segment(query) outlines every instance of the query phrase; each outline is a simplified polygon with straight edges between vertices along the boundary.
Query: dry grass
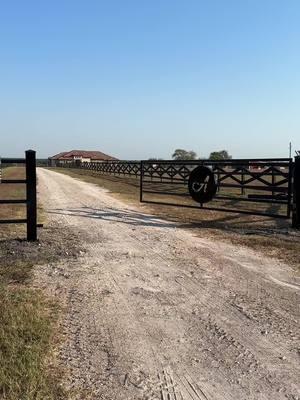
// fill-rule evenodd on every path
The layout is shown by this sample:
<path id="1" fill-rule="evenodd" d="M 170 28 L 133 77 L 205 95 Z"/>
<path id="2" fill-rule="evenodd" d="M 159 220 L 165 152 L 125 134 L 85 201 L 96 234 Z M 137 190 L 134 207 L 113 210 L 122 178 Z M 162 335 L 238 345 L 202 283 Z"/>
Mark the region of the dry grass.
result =
<path id="1" fill-rule="evenodd" d="M 228 241 L 258 250 L 269 256 L 278 258 L 290 264 L 297 269 L 300 269 L 299 261 L 300 247 L 300 232 L 291 228 L 289 220 L 278 219 L 274 218 L 212 211 L 197 209 L 191 209 L 164 205 L 143 203 L 142 207 L 144 211 L 174 222 L 179 226 L 192 230 L 197 235 L 201 237 L 212 237 L 216 240 Z M 109 190 L 115 197 L 135 205 L 140 205 L 139 200 L 139 179 L 132 177 L 105 175 L 90 171 L 55 168 L 54 170 L 88 182 L 96 184 Z M 165 201 L 174 202 L 174 197 L 170 198 L 164 197 Z M 158 196 L 152 200 L 162 200 Z"/>
<path id="2" fill-rule="evenodd" d="M 52 339 L 52 327 L 55 320 L 54 306 L 47 302 L 41 294 L 25 287 L 12 287 L 0 285 L 0 360 L 0 398 L 10 400 L 20 400 L 57 399 L 62 398 L 63 393 L 59 385 L 57 385 L 53 376 L 47 366 L 45 355 L 49 354 L 49 344 Z"/>
<path id="3" fill-rule="evenodd" d="M 9 199 L 26 199 L 26 188 L 25 184 L 4 184 L 0 183 L 0 199 L 6 200 Z M 21 204 L 19 205 L 0 205 L 0 219 L 22 219 L 26 218 L 26 205 Z M 20 236 L 25 237 L 26 226 L 22 224 L 23 225 L 0 225 L 0 239 L 3 238 Z M 2 175 L 2 179 L 25 179 L 25 167 L 10 167 L 4 169 Z"/>
<path id="4" fill-rule="evenodd" d="M 64 394 L 59 384 L 58 373 L 48 367 L 48 361 L 52 359 L 50 350 L 55 329 L 57 310 L 57 306 L 46 299 L 40 291 L 31 289 L 29 284 L 32 267 L 37 263 L 49 262 L 57 253 L 55 248 L 49 256 L 49 244 L 37 243 L 28 243 L 21 239 L 25 237 L 25 225 L 0 225 L 0 377 L 0 400 L 55 400 L 63 398 Z M 25 185 L 7 184 L 0 184 L 0 199 L 12 199 L 25 198 Z M 0 205 L 0 219 L 25 218 L 25 206 Z M 6 168 L 2 178 L 9 179 L 22 179 L 25 173 L 24 168 Z"/>

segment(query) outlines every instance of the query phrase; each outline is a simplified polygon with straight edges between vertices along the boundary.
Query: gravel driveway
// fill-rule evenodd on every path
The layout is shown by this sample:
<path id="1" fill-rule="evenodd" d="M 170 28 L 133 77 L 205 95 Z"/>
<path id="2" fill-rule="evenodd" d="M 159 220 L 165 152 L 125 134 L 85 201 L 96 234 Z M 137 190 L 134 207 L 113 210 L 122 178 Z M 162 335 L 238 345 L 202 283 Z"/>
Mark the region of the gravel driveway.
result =
<path id="1" fill-rule="evenodd" d="M 210 239 L 203 240 L 182 229 L 178 229 L 175 224 L 144 213 L 143 207 L 133 208 L 115 199 L 101 188 L 46 169 L 38 169 L 39 195 L 50 225 L 66 227 L 80 236 L 84 251 L 75 263 L 64 263 L 39 267 L 36 272 L 36 281 L 51 294 L 59 298 L 66 311 L 60 328 L 64 339 L 58 350 L 60 363 L 66 370 L 66 387 L 72 391 L 71 399 L 135 400 L 140 399 L 185 400 L 263 400 L 300 399 L 299 295 L 300 291 L 299 281 L 290 267 L 250 250 Z"/>

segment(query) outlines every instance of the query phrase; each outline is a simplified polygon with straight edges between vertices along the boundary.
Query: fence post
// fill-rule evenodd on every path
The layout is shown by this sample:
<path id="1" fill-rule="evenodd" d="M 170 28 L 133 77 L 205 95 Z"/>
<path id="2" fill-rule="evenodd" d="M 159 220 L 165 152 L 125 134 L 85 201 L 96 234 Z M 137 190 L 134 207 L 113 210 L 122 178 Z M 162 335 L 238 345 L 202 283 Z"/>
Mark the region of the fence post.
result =
<path id="1" fill-rule="evenodd" d="M 140 202 L 143 202 L 143 180 L 144 170 L 143 161 L 141 161 L 140 164 Z"/>
<path id="2" fill-rule="evenodd" d="M 295 159 L 293 174 L 293 198 L 292 217 L 292 227 L 295 228 L 300 228 L 300 156 L 296 156 Z"/>
<path id="3" fill-rule="evenodd" d="M 27 241 L 37 241 L 37 204 L 36 181 L 36 152 L 32 150 L 25 151 L 26 157 L 26 187 L 27 209 Z"/>
<path id="4" fill-rule="evenodd" d="M 244 184 L 245 178 L 244 165 L 242 165 L 241 178 L 242 187 L 241 188 L 241 195 L 245 195 L 245 191 Z"/>

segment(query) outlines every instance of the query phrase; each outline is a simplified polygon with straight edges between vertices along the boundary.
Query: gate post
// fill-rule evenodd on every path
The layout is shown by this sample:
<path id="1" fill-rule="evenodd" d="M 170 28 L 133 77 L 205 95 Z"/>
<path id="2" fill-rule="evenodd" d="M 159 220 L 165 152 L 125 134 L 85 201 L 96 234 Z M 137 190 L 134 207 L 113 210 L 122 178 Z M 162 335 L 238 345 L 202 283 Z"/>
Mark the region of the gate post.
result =
<path id="1" fill-rule="evenodd" d="M 27 210 L 27 241 L 37 241 L 37 204 L 36 181 L 36 152 L 32 150 L 25 151 L 26 157 L 26 188 Z"/>
<path id="2" fill-rule="evenodd" d="M 143 202 L 143 186 L 144 170 L 144 165 L 142 160 L 140 163 L 140 202 Z"/>
<path id="3" fill-rule="evenodd" d="M 295 159 L 293 175 L 293 199 L 292 218 L 292 227 L 295 228 L 300 228 L 300 156 L 296 156 Z"/>

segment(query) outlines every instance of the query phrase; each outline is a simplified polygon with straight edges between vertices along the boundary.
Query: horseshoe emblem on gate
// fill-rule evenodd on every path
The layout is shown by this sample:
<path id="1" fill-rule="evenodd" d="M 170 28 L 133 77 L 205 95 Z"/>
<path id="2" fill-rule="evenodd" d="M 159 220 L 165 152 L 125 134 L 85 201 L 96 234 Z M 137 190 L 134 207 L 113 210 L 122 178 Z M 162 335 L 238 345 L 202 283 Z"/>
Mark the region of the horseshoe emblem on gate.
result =
<path id="1" fill-rule="evenodd" d="M 214 174 L 210 168 L 203 166 L 199 166 L 192 171 L 189 178 L 188 182 L 188 186 L 189 192 L 191 196 L 196 202 L 201 203 L 206 203 L 212 200 L 215 195 L 217 191 L 217 186 Z"/>

